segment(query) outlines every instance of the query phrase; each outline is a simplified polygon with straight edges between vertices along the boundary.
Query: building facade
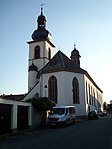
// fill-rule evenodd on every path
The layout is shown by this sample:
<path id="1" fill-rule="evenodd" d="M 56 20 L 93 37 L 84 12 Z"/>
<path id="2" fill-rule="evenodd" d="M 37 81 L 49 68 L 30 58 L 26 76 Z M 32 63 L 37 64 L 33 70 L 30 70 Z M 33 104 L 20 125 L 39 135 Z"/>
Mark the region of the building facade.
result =
<path id="1" fill-rule="evenodd" d="M 55 101 L 57 106 L 58 105 L 74 105 L 76 108 L 76 112 L 77 116 L 86 116 L 89 110 L 99 110 L 103 108 L 103 102 L 102 91 L 91 77 L 88 72 L 80 67 L 80 59 L 81 57 L 78 50 L 77 50 L 75 45 L 74 44 L 74 48 L 71 53 L 71 57 L 69 59 L 63 52 L 59 51 L 53 56 L 53 48 L 55 47 L 51 40 L 51 33 L 47 30 L 46 29 L 46 18 L 43 14 L 43 10 L 41 7 L 41 13 L 38 17 L 37 22 L 37 29 L 33 32 L 32 37 L 32 41 L 28 41 L 29 47 L 29 57 L 28 64 L 29 62 L 28 75 L 28 92 L 26 96 L 24 97 L 23 101 L 25 101 L 30 98 L 37 97 L 47 97 L 51 100 Z"/>
<path id="2" fill-rule="evenodd" d="M 32 107 L 31 103 L 17 101 L 5 99 L 1 97 L 0 98 L 0 135 L 6 133 L 11 132 L 15 133 L 18 129 L 18 131 L 25 129 L 31 128 L 32 126 Z"/>

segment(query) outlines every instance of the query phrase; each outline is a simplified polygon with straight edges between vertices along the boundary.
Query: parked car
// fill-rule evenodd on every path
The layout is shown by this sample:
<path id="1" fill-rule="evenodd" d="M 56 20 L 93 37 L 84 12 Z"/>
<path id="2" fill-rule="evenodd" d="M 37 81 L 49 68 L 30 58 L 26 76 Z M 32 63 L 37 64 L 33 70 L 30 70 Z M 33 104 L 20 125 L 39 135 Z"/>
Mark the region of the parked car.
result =
<path id="1" fill-rule="evenodd" d="M 98 111 L 98 113 L 100 117 L 103 116 L 103 111 L 99 110 L 101 111 Z"/>
<path id="2" fill-rule="evenodd" d="M 52 111 L 49 115 L 47 120 L 47 124 L 48 126 L 53 125 L 51 126 L 55 125 L 60 126 L 65 126 L 74 122 L 76 118 L 75 109 L 75 107 L 73 106 L 55 106 L 57 107 L 53 107 Z"/>
<path id="3" fill-rule="evenodd" d="M 99 119 L 99 115 L 97 111 L 98 110 L 93 110 L 95 111 L 89 111 L 88 113 L 88 117 L 89 121 L 91 119 Z"/>
<path id="4" fill-rule="evenodd" d="M 104 110 L 105 111 L 98 111 L 98 113 L 100 117 L 108 115 L 106 114 L 108 113 Z"/>
<path id="5" fill-rule="evenodd" d="M 107 113 L 104 109 L 103 114 L 104 117 L 105 115 L 106 117 Z"/>

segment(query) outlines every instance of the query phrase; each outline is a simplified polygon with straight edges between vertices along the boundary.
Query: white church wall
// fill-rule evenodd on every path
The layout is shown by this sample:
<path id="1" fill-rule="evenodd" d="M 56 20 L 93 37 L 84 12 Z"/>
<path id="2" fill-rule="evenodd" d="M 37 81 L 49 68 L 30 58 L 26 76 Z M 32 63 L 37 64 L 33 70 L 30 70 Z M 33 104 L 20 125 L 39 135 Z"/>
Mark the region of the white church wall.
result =
<path id="1" fill-rule="evenodd" d="M 84 74 L 84 78 L 85 82 L 84 80 L 85 84 L 85 95 L 86 109 L 87 114 L 89 112 L 87 111 L 96 110 L 101 110 L 99 108 L 103 109 L 103 99 L 102 92 L 93 84 L 94 83 L 90 81 L 92 80 L 88 80 L 90 79 L 85 75 Z M 87 84 L 87 92 L 86 89 L 86 82 Z M 87 95 L 88 97 L 88 104 L 87 101 Z M 89 85 L 90 87 L 90 92 L 89 89 Z M 101 106 L 102 107 L 99 106 L 100 104 Z M 88 96 L 87 94 L 88 92 Z M 90 101 L 91 99 L 91 103 Z"/>
<path id="2" fill-rule="evenodd" d="M 45 66 L 48 62 L 49 61 L 48 58 L 48 52 L 50 47 L 51 51 L 51 58 L 53 55 L 53 47 L 46 41 L 43 41 L 39 42 L 34 42 L 29 44 L 29 67 L 32 63 L 33 60 L 34 66 L 35 64 L 38 68 L 38 70 L 39 70 Z M 34 59 L 34 50 L 37 45 L 40 46 L 40 59 Z"/>
<path id="3" fill-rule="evenodd" d="M 28 74 L 28 81 L 29 79 L 28 84 L 28 91 L 30 91 L 38 81 L 37 76 L 37 72 L 35 71 L 29 71 Z"/>
<path id="4" fill-rule="evenodd" d="M 45 49 L 46 53 L 44 54 L 48 56 L 46 57 L 50 57 L 48 55 L 49 47 L 51 50 L 51 59 L 53 56 L 53 47 L 47 42 L 45 42 L 46 51 Z"/>
<path id="5" fill-rule="evenodd" d="M 95 110 L 95 109 L 99 110 L 99 102 L 101 106 L 101 110 L 103 108 L 103 104 L 102 95 L 101 91 L 91 82 L 86 75 L 82 74 L 75 73 L 62 71 L 63 72 L 58 72 L 46 74 L 43 75 L 43 80 L 42 87 L 43 85 L 42 91 L 43 89 L 43 95 L 41 96 L 45 96 L 45 93 L 48 98 L 48 89 L 45 89 L 44 87 L 46 84 L 48 88 L 48 84 L 49 76 L 50 78 L 53 74 L 57 79 L 58 95 L 58 101 L 57 105 L 75 105 L 76 109 L 77 109 L 76 112 L 77 115 L 87 115 L 89 110 Z M 78 80 L 79 84 L 79 91 L 80 104 L 73 104 L 73 98 L 72 85 L 72 81 L 75 76 Z M 87 103 L 86 86 L 86 81 L 88 85 L 90 85 L 90 98 L 89 96 L 89 90 L 88 93 L 88 103 Z M 93 101 L 94 99 L 95 97 L 95 104 L 89 103 L 89 97 L 90 99 L 91 97 Z"/>
<path id="6" fill-rule="evenodd" d="M 76 113 L 78 116 L 81 115 L 86 115 L 85 110 L 85 104 L 84 89 L 84 81 L 83 74 L 74 73 L 70 72 L 65 72 L 64 74 L 64 78 L 66 79 L 64 79 L 66 83 L 65 88 L 65 103 L 72 105 L 75 105 L 76 109 Z M 72 82 L 74 77 L 76 77 L 78 79 L 79 85 L 79 96 L 80 104 L 73 104 L 73 95 L 72 86 Z"/>
<path id="7" fill-rule="evenodd" d="M 37 65 L 38 71 L 41 69 L 47 64 L 49 60 L 47 59 L 43 59 L 43 61 L 40 57 L 40 59 L 38 59 L 32 60 L 34 61 L 29 61 L 29 66 L 33 64 L 31 63 L 33 62 L 36 67 Z"/>
<path id="8" fill-rule="evenodd" d="M 48 52 L 50 48 L 51 52 L 51 56 L 52 58 L 53 51 L 53 47 L 46 41 L 42 41 L 40 42 L 29 42 L 29 66 L 33 65 L 31 64 L 33 63 L 36 67 L 37 65 L 38 71 L 44 67 L 49 61 L 48 57 L 49 58 Z M 29 71 L 28 74 L 28 92 L 33 88 L 38 81 L 37 76 L 37 72 L 35 71 Z M 40 58 L 38 59 L 34 59 L 34 50 L 37 45 L 40 46 Z"/>
<path id="9" fill-rule="evenodd" d="M 54 72 L 56 73 L 52 73 L 44 74 L 42 78 L 42 96 L 47 96 L 48 98 L 48 81 L 49 79 L 52 75 L 56 77 L 57 79 L 58 94 L 58 98 L 58 105 L 63 105 L 61 104 L 65 105 L 65 95 L 64 91 L 65 93 L 64 86 L 64 82 L 62 74 L 64 73 L 61 72 Z M 43 87 L 45 87 L 46 84 L 47 86 L 47 90 Z M 61 100 L 59 100 L 59 99 L 63 99 Z M 61 91 L 61 95 L 60 93 Z"/>
<path id="10" fill-rule="evenodd" d="M 38 84 L 34 86 L 34 88 L 27 93 L 29 94 L 26 95 L 22 101 L 26 101 L 30 98 L 36 97 L 38 94 L 40 97 L 41 92 L 40 94 L 40 85 L 41 87 L 40 82 L 38 82 Z"/>
<path id="11" fill-rule="evenodd" d="M 58 95 L 58 101 L 57 105 L 74 105 L 76 108 L 76 114 L 79 115 L 86 115 L 85 97 L 84 94 L 84 79 L 83 74 L 81 74 L 69 72 L 61 71 L 63 72 L 58 72 L 46 74 L 43 75 L 43 79 L 42 88 L 43 92 L 42 96 L 45 96 L 45 93 L 48 98 L 48 89 L 46 90 L 44 87 L 46 84 L 48 88 L 48 83 L 49 77 L 51 77 L 53 74 L 57 79 Z M 78 79 L 79 83 L 79 88 L 80 104 L 73 104 L 73 100 L 72 85 L 72 81 L 75 76 Z"/>
<path id="12" fill-rule="evenodd" d="M 40 50 L 40 56 L 43 57 L 43 51 L 42 53 L 44 46 L 43 42 L 33 42 L 29 44 L 29 60 L 30 60 L 34 59 L 34 50 L 37 45 L 41 47 L 42 50 Z"/>

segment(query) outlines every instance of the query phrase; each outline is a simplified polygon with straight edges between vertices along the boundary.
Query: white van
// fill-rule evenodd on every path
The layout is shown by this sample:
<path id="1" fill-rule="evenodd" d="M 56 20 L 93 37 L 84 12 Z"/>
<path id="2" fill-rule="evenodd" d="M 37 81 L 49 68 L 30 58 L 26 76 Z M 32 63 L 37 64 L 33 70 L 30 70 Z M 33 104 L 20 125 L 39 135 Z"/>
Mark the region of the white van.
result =
<path id="1" fill-rule="evenodd" d="M 53 125 L 57 125 L 60 126 L 58 125 L 66 126 L 67 125 L 75 122 L 76 116 L 75 111 L 75 107 L 73 106 L 56 106 L 55 108 L 54 106 L 51 113 L 49 113 L 47 121 L 47 124 L 48 126 Z"/>

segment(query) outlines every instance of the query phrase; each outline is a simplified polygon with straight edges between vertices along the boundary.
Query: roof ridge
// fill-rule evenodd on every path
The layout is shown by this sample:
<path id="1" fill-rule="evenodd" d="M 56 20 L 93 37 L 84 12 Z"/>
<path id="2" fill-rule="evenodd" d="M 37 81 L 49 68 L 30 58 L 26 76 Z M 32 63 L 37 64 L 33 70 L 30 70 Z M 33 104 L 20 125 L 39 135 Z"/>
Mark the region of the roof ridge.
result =
<path id="1" fill-rule="evenodd" d="M 66 68 L 65 67 L 65 65 L 63 57 L 62 53 L 63 54 L 60 50 L 59 52 L 61 60 L 62 67 Z"/>

